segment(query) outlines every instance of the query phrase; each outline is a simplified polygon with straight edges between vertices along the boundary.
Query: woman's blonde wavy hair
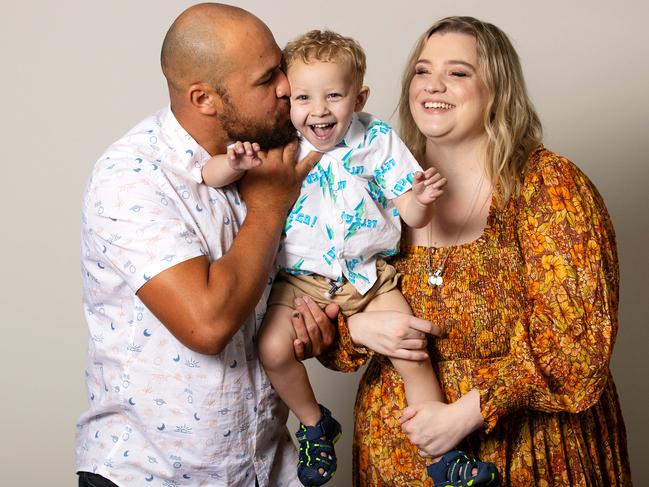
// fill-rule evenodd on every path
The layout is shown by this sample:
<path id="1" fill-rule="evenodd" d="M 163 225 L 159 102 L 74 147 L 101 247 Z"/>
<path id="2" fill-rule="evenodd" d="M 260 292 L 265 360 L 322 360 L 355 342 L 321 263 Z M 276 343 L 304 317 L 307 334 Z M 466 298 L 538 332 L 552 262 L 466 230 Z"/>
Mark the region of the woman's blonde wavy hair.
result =
<path id="1" fill-rule="evenodd" d="M 488 99 L 483 122 L 488 139 L 486 148 L 487 174 L 495 188 L 500 189 L 495 199 L 500 207 L 504 206 L 512 195 L 518 195 L 529 154 L 542 143 L 542 125 L 528 95 L 518 55 L 505 33 L 495 26 L 471 17 L 454 17 L 441 19 L 429 28 L 418 40 L 408 60 L 402 79 L 402 88 L 398 107 L 401 137 L 418 160 L 423 161 L 426 147 L 426 139 L 416 125 L 409 108 L 409 88 L 415 73 L 415 66 L 427 40 L 435 33 L 461 33 L 473 36 L 476 40 L 479 69 L 488 91 Z"/>

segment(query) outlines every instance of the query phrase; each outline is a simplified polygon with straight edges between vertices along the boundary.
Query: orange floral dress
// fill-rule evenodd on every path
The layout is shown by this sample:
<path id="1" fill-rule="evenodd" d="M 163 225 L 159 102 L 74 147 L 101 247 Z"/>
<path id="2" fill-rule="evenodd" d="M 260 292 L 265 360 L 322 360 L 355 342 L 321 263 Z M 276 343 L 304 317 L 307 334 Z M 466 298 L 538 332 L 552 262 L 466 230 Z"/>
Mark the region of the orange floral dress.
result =
<path id="1" fill-rule="evenodd" d="M 625 429 L 609 364 L 618 324 L 618 268 L 614 231 L 602 198 L 587 177 L 570 161 L 542 148 L 532 153 L 520 193 L 501 210 L 492 202 L 484 233 L 478 240 L 452 248 L 447 258 L 443 286 L 434 289 L 427 285 L 428 248 L 405 246 L 393 263 L 403 276 L 401 289 L 416 315 L 444 325 L 445 335 L 429 341 L 429 351 L 440 383 L 449 403 L 474 388 L 479 391 L 485 429 L 471 435 L 459 446 L 498 466 L 504 486 L 594 486 L 631 485 Z M 345 322 L 340 319 L 338 344 L 322 362 L 338 370 L 354 370 L 371 358 L 360 384 L 355 409 L 353 486 L 432 486 L 425 472 L 426 463 L 400 429 L 398 419 L 406 404 L 402 381 L 389 360 L 352 344 Z M 434 251 L 432 266 L 438 266 L 446 251 Z"/>

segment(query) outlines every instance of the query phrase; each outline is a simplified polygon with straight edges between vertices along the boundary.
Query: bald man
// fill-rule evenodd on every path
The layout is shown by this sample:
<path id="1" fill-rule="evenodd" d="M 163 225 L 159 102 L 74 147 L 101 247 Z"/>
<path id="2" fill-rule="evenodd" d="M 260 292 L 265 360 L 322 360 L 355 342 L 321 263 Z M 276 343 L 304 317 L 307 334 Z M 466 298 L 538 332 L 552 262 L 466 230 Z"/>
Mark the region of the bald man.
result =
<path id="1" fill-rule="evenodd" d="M 281 52 L 266 24 L 240 8 L 216 4 L 201 4 L 188 9 L 175 20 L 163 41 L 161 63 L 169 88 L 170 106 L 147 118 L 108 148 L 95 165 L 84 195 L 82 226 L 82 258 L 85 314 L 90 333 L 86 378 L 90 407 L 77 424 L 76 461 L 81 486 L 298 486 L 295 470 L 297 458 L 285 426 L 288 411 L 275 394 L 259 362 L 254 341 L 265 310 L 274 256 L 287 212 L 298 194 L 301 181 L 319 157 L 315 153 L 296 163 L 295 132 L 289 121 L 288 83 L 280 67 Z M 214 189 L 202 184 L 201 165 L 212 155 L 225 152 L 229 141 L 257 140 L 264 150 L 262 166 L 248 172 L 238 186 Z M 331 342 L 333 330 L 318 313 L 317 324 L 309 313 L 307 328 L 316 330 L 325 344 Z"/>

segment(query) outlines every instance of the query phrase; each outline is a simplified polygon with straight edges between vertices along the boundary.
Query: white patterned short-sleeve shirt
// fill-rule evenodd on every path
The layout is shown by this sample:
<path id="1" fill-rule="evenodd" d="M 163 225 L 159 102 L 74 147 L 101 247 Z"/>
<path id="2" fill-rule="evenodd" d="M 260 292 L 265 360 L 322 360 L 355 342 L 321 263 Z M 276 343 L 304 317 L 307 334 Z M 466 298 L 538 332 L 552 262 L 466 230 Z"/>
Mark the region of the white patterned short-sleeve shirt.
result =
<path id="1" fill-rule="evenodd" d="M 422 170 L 403 142 L 389 125 L 363 112 L 353 115 L 351 124 L 343 139 L 336 147 L 324 154 L 305 179 L 300 194 L 287 219 L 284 230 L 285 235 L 277 259 L 278 266 L 291 274 L 317 274 L 335 281 L 346 279 L 362 294 L 366 293 L 376 281 L 376 258 L 396 254 L 401 232 L 400 218 L 392 200 L 412 188 L 414 172 Z M 303 137 L 300 143 L 300 158 L 315 148 Z"/>
<path id="2" fill-rule="evenodd" d="M 86 378 L 90 408 L 78 419 L 76 443 L 76 470 L 95 472 L 122 486 L 230 486 L 247 487 L 255 485 L 255 476 L 261 486 L 300 486 L 295 473 L 297 456 L 286 429 L 287 410 L 277 396 L 259 362 L 254 340 L 265 311 L 269 285 L 255 310 L 219 355 L 209 356 L 192 351 L 179 342 L 136 296 L 137 290 L 151 277 L 185 260 L 204 255 L 213 261 L 228 251 L 245 216 L 245 208 L 234 185 L 219 190 L 202 185 L 201 168 L 209 156 L 180 125 L 168 107 L 143 121 L 107 150 L 95 166 L 85 192 L 82 219 L 82 239 L 83 303 L 90 334 Z"/>

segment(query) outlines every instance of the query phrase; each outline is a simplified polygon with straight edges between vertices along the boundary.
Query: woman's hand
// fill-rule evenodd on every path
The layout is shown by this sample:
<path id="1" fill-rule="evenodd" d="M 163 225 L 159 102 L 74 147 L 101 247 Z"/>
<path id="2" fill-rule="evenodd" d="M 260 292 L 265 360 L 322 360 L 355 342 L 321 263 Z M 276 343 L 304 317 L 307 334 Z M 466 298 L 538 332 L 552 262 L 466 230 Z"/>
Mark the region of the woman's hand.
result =
<path id="1" fill-rule="evenodd" d="M 414 445 L 418 447 L 423 456 L 439 457 L 455 447 L 469 434 L 483 426 L 483 421 L 480 411 L 480 403 L 479 392 L 473 389 L 455 402 L 450 404 L 430 401 L 407 407 L 403 411 L 400 420 L 402 430 Z"/>
<path id="2" fill-rule="evenodd" d="M 427 360 L 428 356 L 426 350 L 427 340 L 426 333 L 438 336 L 442 333 L 440 327 L 428 321 L 404 313 L 393 311 L 374 311 L 355 314 L 348 319 L 348 324 L 351 337 L 354 344 L 364 346 L 378 353 L 389 357 L 415 361 Z"/>

